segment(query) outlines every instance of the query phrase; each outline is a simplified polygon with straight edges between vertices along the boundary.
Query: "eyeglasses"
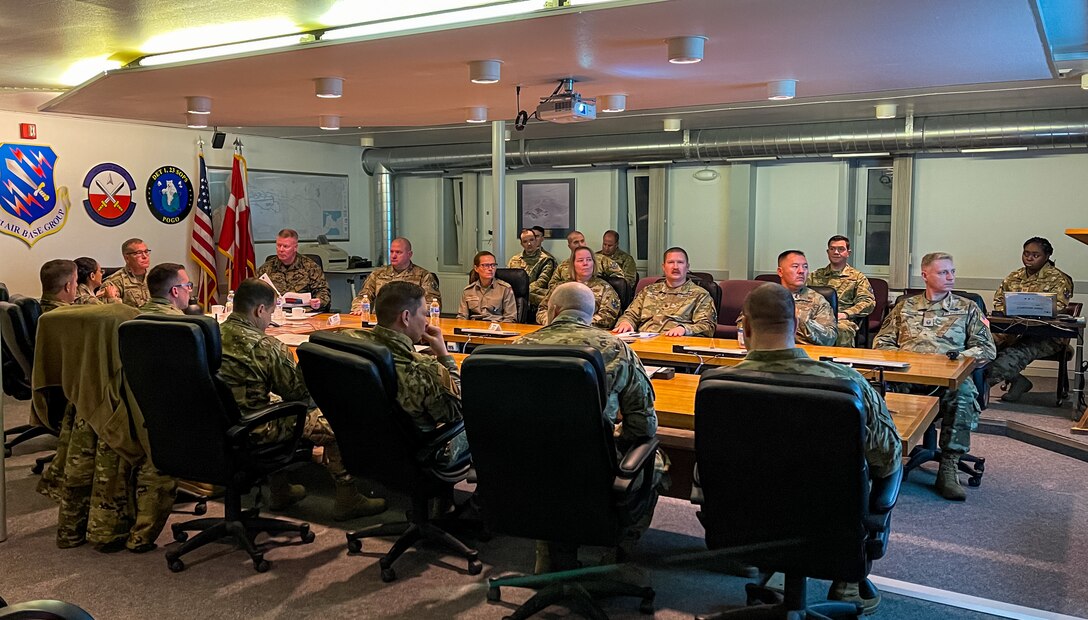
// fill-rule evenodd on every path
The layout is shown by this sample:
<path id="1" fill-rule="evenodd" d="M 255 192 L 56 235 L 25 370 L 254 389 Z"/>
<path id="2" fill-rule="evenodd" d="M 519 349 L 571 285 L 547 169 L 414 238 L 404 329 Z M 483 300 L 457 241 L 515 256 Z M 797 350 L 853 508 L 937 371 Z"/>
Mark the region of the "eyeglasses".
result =
<path id="1" fill-rule="evenodd" d="M 493 269 L 497 268 L 497 263 L 484 263 L 477 265 L 481 268 L 489 269 Z"/>
<path id="2" fill-rule="evenodd" d="M 841 247 L 827 247 L 827 251 L 831 253 L 845 253 L 849 252 L 849 248 Z"/>
<path id="3" fill-rule="evenodd" d="M 150 254 L 150 250 L 141 250 L 139 251 L 132 251 L 124 253 L 127 255 L 145 256 L 149 256 Z"/>
<path id="4" fill-rule="evenodd" d="M 193 288 L 193 282 L 186 282 L 188 283 L 173 285 L 177 287 L 185 288 L 191 291 Z"/>

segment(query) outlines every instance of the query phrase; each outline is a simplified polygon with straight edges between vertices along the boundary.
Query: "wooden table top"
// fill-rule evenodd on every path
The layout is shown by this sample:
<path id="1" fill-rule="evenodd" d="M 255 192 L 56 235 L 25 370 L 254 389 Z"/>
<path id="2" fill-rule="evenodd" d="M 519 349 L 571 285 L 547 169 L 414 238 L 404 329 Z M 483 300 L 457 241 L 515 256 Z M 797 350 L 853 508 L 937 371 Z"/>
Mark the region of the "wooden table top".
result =
<path id="1" fill-rule="evenodd" d="M 1070 228 L 1065 230 L 1065 234 L 1083 243 L 1088 244 L 1088 228 Z"/>

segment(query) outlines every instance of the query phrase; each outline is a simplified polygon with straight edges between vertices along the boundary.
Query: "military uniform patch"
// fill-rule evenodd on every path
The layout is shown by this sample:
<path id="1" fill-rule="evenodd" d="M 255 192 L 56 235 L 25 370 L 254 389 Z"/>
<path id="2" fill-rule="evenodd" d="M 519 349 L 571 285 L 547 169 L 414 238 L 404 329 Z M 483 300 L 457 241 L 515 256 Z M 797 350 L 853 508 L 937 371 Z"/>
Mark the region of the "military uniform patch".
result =
<path id="1" fill-rule="evenodd" d="M 119 165 L 112 163 L 102 163 L 90 169 L 83 182 L 83 186 L 86 191 L 86 197 L 83 203 L 88 214 L 95 222 L 104 226 L 117 226 L 128 220 L 134 211 L 136 202 L 133 198 L 135 184 L 129 172 Z"/>
<path id="2" fill-rule="evenodd" d="M 54 167 L 57 157 L 50 147 L 45 146 L 18 144 L 0 144 L 0 232 L 19 238 L 30 246 L 42 237 L 58 232 L 65 223 L 69 206 L 67 188 L 62 188 L 59 197 L 54 177 Z"/>
<path id="3" fill-rule="evenodd" d="M 146 196 L 148 208 L 155 217 L 165 224 L 176 224 L 186 219 L 192 207 L 194 194 L 192 184 L 185 172 L 173 166 L 163 166 L 153 172 L 147 181 Z"/>

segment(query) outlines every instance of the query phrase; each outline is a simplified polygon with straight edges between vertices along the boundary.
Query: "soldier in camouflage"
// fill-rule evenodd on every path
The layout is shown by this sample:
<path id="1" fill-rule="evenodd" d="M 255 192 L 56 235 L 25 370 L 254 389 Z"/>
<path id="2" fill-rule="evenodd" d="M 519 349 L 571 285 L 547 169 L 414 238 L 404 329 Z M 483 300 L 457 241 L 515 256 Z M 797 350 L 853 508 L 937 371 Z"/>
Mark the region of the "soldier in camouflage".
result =
<path id="1" fill-rule="evenodd" d="M 624 278 L 633 289 L 637 283 L 637 273 L 635 260 L 630 254 L 619 248 L 619 235 L 617 231 L 609 230 L 603 234 L 602 247 L 600 253 L 612 259 L 622 270 Z"/>
<path id="2" fill-rule="evenodd" d="M 624 277 L 624 273 L 620 265 L 604 254 L 596 253 L 596 276 L 601 277 L 608 275 Z M 552 288 L 564 282 L 574 280 L 571 274 L 571 263 L 569 257 L 557 266 L 549 281 L 548 288 Z M 579 247 L 588 247 L 584 235 L 578 231 L 573 231 L 567 235 L 568 249 L 572 252 Z"/>
<path id="3" fill-rule="evenodd" d="M 617 450 L 622 454 L 643 439 L 655 436 L 657 427 L 653 387 L 640 360 L 622 340 L 608 332 L 590 325 L 596 304 L 596 295 L 581 282 L 562 283 L 550 292 L 546 327 L 516 339 L 515 344 L 543 344 L 588 346 L 600 352 L 605 363 L 607 398 L 603 413 L 615 425 Z M 577 546 L 538 540 L 536 568 L 537 574 L 576 567 Z M 656 500 L 656 490 L 663 486 L 663 477 L 667 469 L 667 460 L 659 452 L 655 458 L 655 496 L 646 514 L 626 532 L 620 549 L 628 555 L 651 521 Z M 580 251 L 576 256 L 575 269 L 581 256 Z M 593 252 L 586 248 L 585 253 L 592 256 Z"/>
<path id="4" fill-rule="evenodd" d="M 1055 267 L 1052 259 L 1053 247 L 1046 238 L 1034 237 L 1024 243 L 1022 257 L 1024 267 L 1013 272 L 1006 277 L 994 295 L 994 313 L 1005 312 L 1005 292 L 1033 292 L 1054 293 L 1057 312 L 1063 312 L 1072 296 L 1072 278 Z M 1003 382 L 1012 383 L 1001 400 L 1015 403 L 1032 388 L 1032 383 L 1020 373 L 1034 360 L 1054 355 L 1067 347 L 1062 339 L 1027 336 L 1011 336 L 999 335 L 995 337 L 998 348 L 998 356 L 986 369 L 987 384 L 991 386 Z"/>
<path id="5" fill-rule="evenodd" d="M 996 357 L 996 348 L 984 316 L 974 302 L 951 293 L 955 285 L 955 270 L 951 254 L 937 252 L 925 255 L 922 260 L 922 276 L 926 286 L 926 293 L 900 300 L 888 315 L 874 341 L 874 349 L 902 350 L 920 353 L 943 354 L 954 351 L 973 359 L 978 366 L 991 361 Z M 967 495 L 956 477 L 959 459 L 970 450 L 970 432 L 976 427 L 980 411 L 975 384 L 968 378 L 954 390 L 938 390 L 942 423 L 940 435 L 941 460 L 935 487 L 945 499 L 964 501 Z M 912 392 L 934 393 L 932 386 L 907 386 L 901 388 Z"/>
<path id="6" fill-rule="evenodd" d="M 504 322 L 517 322 L 517 307 L 512 287 L 506 282 L 495 277 L 496 270 L 498 265 L 495 256 L 490 252 L 482 251 L 475 254 L 473 270 L 470 274 L 470 283 L 462 292 L 457 318 L 462 319 Z"/>
<path id="7" fill-rule="evenodd" d="M 346 332 L 351 336 L 389 349 L 394 363 L 397 377 L 397 403 L 420 431 L 431 431 L 445 423 L 459 421 L 462 417 L 460 369 L 449 354 L 440 327 L 429 324 L 428 306 L 425 302 L 423 288 L 413 283 L 397 281 L 382 287 L 375 300 L 375 309 L 378 325 L 371 330 L 353 330 Z M 440 463 L 459 464 L 469 457 L 467 440 L 463 432 L 452 439 L 438 459 Z M 414 344 L 421 341 L 430 346 L 431 356 L 416 352 Z"/>
<path id="8" fill-rule="evenodd" d="M 276 255 L 270 257 L 259 267 L 257 275 L 268 275 L 274 286 L 282 295 L 290 292 L 311 294 L 310 306 L 315 310 L 328 308 L 331 301 L 331 293 L 322 268 L 313 260 L 306 256 L 298 254 L 299 237 L 296 231 L 286 228 L 278 233 L 276 243 Z"/>
<path id="9" fill-rule="evenodd" d="M 146 276 L 150 266 L 150 251 L 142 240 L 135 238 L 124 241 L 121 248 L 125 263 L 124 267 L 111 275 L 103 282 L 103 286 L 113 286 L 118 292 L 123 303 L 138 309 L 151 298 L 146 283 Z"/>
<path id="10" fill-rule="evenodd" d="M 267 407 L 276 398 L 289 401 L 309 401 L 310 397 L 301 373 L 287 347 L 277 339 L 264 333 L 270 322 L 275 305 L 275 291 L 268 285 L 255 277 L 242 282 L 235 294 L 234 310 L 221 326 L 222 360 L 218 376 L 231 390 L 243 416 Z M 324 448 L 324 465 L 337 484 L 333 518 L 339 521 L 377 514 L 385 511 L 385 499 L 369 498 L 359 493 L 352 478 L 344 468 L 333 431 L 319 410 L 313 408 L 307 413 L 302 437 Z M 305 497 L 305 487 L 289 484 L 284 474 L 280 472 L 270 476 L 271 496 L 270 509 L 280 510 Z M 293 419 L 284 419 L 271 422 L 254 430 L 252 436 L 260 443 L 281 442 L 292 436 L 294 430 Z"/>
<path id="11" fill-rule="evenodd" d="M 623 333 L 633 331 L 660 332 L 668 336 L 713 336 L 717 320 L 716 309 L 708 291 L 688 280 L 689 263 L 686 251 L 678 246 L 665 251 L 662 266 L 666 281 L 651 284 L 640 291 L 617 322 L 613 333 Z"/>
<path id="12" fill-rule="evenodd" d="M 796 339 L 799 343 L 826 346 L 835 345 L 837 338 L 837 330 L 836 321 L 831 306 L 825 298 L 805 285 L 809 270 L 807 259 L 801 250 L 788 250 L 781 253 L 778 258 L 778 273 L 782 285 L 790 291 L 794 300 L 796 311 Z"/>
<path id="13" fill-rule="evenodd" d="M 172 263 L 162 263 L 151 269 L 147 275 L 146 282 L 152 298 L 138 309 L 143 313 L 179 315 L 184 315 L 184 309 L 188 307 L 193 284 L 189 279 L 183 265 Z"/>
<path id="14" fill-rule="evenodd" d="M 74 261 L 63 259 L 54 259 L 43 264 L 39 272 L 42 291 L 40 302 L 42 313 L 61 307 L 70 305 L 76 302 L 78 296 L 77 267 Z"/>
<path id="15" fill-rule="evenodd" d="M 745 299 L 743 307 L 746 329 L 746 343 L 749 351 L 744 361 L 737 365 L 736 369 L 846 379 L 857 385 L 861 393 L 866 414 L 865 455 L 871 478 L 882 478 L 898 474 L 901 467 L 902 449 L 900 438 L 885 402 L 860 373 L 844 365 L 814 360 L 795 344 L 796 317 L 793 296 L 785 287 L 769 284 L 757 288 Z M 880 602 L 880 594 L 867 598 L 860 595 L 858 583 L 838 582 L 832 584 L 829 598 L 861 603 L 867 613 L 873 613 Z"/>
<path id="16" fill-rule="evenodd" d="M 112 286 L 102 286 L 102 270 L 99 264 L 95 259 L 88 257 L 81 257 L 74 260 L 77 266 L 77 274 L 78 292 L 76 304 L 85 305 L 93 305 L 105 303 L 121 303 L 120 297 L 116 288 Z"/>
<path id="17" fill-rule="evenodd" d="M 595 309 L 592 315 L 591 323 L 595 328 L 610 329 L 614 326 L 620 311 L 620 300 L 616 291 L 609 283 L 594 275 L 597 271 L 595 259 L 597 255 L 587 246 L 581 246 L 574 249 L 570 262 L 573 266 L 573 280 L 584 284 L 593 292 L 595 300 Z M 548 325 L 550 298 L 554 289 L 549 289 L 549 292 L 540 305 L 536 317 L 536 322 L 541 325 Z"/>
<path id="18" fill-rule="evenodd" d="M 519 268 L 526 271 L 529 281 L 529 300 L 531 305 L 539 305 L 548 291 L 548 284 L 555 270 L 557 261 L 553 256 L 540 247 L 543 237 L 538 237 L 531 229 L 522 229 L 519 238 L 524 251 L 511 257 L 508 262 L 507 268 Z"/>
<path id="19" fill-rule="evenodd" d="M 398 238 L 391 241 L 389 255 L 389 265 L 377 268 L 367 278 L 361 291 L 352 302 L 351 314 L 362 315 L 362 298 L 366 296 L 373 302 L 383 286 L 394 281 L 401 281 L 413 283 L 424 289 L 426 299 L 428 303 L 433 299 L 441 303 L 441 295 L 437 278 L 434 274 L 412 263 L 412 245 L 406 238 Z"/>
<path id="20" fill-rule="evenodd" d="M 827 251 L 830 265 L 812 272 L 807 281 L 807 286 L 827 286 L 836 290 L 838 302 L 837 327 L 838 331 L 836 346 L 853 347 L 858 327 L 857 320 L 866 320 L 876 307 L 876 302 L 872 287 L 866 276 L 848 264 L 850 249 L 849 239 L 841 235 L 835 235 L 829 239 Z"/>

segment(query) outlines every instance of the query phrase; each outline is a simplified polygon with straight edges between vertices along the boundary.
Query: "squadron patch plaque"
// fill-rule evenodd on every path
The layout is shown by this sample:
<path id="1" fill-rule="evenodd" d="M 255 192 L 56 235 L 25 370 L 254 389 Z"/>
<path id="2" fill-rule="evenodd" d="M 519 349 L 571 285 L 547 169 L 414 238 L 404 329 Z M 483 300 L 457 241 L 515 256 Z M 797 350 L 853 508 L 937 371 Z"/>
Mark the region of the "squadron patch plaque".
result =
<path id="1" fill-rule="evenodd" d="M 30 246 L 43 237 L 58 232 L 65 223 L 69 205 L 67 190 L 58 195 L 58 189 L 55 185 L 54 168 L 57 158 L 52 148 L 45 146 L 21 144 L 0 144 L 0 232 L 17 237 Z"/>
<path id="2" fill-rule="evenodd" d="M 118 164 L 110 163 L 101 163 L 90 170 L 83 181 L 86 197 L 83 202 L 87 213 L 96 222 L 104 226 L 117 226 L 128 220 L 134 212 L 136 202 L 133 198 L 135 184 L 129 172 Z"/>
<path id="3" fill-rule="evenodd" d="M 148 208 L 155 217 L 165 224 L 176 224 L 186 219 L 191 210 L 194 200 L 193 186 L 185 172 L 174 166 L 163 166 L 153 172 L 147 181 L 146 196 Z"/>

